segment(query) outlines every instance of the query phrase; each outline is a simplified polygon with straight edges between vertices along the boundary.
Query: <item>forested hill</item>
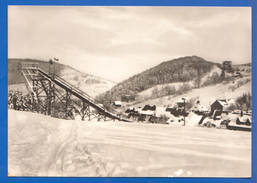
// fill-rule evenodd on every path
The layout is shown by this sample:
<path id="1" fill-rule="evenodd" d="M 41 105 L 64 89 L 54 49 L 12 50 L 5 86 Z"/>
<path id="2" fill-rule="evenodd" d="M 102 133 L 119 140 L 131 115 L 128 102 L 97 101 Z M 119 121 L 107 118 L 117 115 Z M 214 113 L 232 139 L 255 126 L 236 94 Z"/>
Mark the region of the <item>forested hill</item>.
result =
<path id="1" fill-rule="evenodd" d="M 143 72 L 133 76 L 126 80 L 118 84 L 112 89 L 111 93 L 129 94 L 133 94 L 138 93 L 159 84 L 164 84 L 176 82 L 185 82 L 194 80 L 197 83 L 206 73 L 210 72 L 212 68 L 216 65 L 216 66 L 221 67 L 221 65 L 219 64 L 207 61 L 202 58 L 195 56 L 189 56 L 185 57 L 176 59 L 169 61 L 163 62 L 160 64 Z"/>

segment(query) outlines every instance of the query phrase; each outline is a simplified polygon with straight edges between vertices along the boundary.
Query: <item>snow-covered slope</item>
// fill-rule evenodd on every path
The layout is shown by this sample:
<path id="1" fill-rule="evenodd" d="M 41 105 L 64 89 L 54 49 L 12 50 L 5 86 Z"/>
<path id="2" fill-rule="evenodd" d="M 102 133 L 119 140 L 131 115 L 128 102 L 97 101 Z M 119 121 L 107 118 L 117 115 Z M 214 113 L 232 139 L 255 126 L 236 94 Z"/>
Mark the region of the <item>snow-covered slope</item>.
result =
<path id="1" fill-rule="evenodd" d="M 60 72 L 59 76 L 64 79 L 71 84 L 80 89 L 89 95 L 93 97 L 97 96 L 99 94 L 109 90 L 115 85 L 115 83 L 109 80 L 83 73 L 72 68 L 68 66 L 65 66 Z M 16 84 L 8 85 L 8 90 L 11 90 L 20 91 L 24 94 L 28 93 L 25 83 L 19 83 L 21 84 Z"/>
<path id="2" fill-rule="evenodd" d="M 97 96 L 99 94 L 109 90 L 115 85 L 115 83 L 111 81 L 95 76 L 89 75 L 73 69 L 72 68 L 68 68 L 61 71 L 60 76 L 61 77 L 76 87 L 77 87 L 88 94 L 89 95 L 93 97 Z"/>
<path id="3" fill-rule="evenodd" d="M 250 81 L 245 84 L 240 86 L 237 88 L 239 80 L 240 81 L 245 80 L 248 78 L 243 78 L 238 80 L 237 80 L 233 83 L 234 82 L 227 83 L 223 83 L 209 86 L 197 89 L 193 89 L 193 90 L 182 95 L 174 96 L 168 96 L 145 101 L 141 103 L 134 105 L 135 107 L 142 106 L 147 105 L 145 104 L 160 106 L 165 106 L 169 105 L 173 106 L 177 101 L 183 97 L 186 97 L 193 98 L 200 101 L 203 105 L 209 109 L 210 109 L 210 104 L 211 104 L 217 99 L 235 99 L 240 96 L 241 96 L 245 93 L 252 93 L 251 90 L 251 86 L 252 82 Z M 232 86 L 233 86 L 237 89 L 233 90 L 232 91 Z"/>

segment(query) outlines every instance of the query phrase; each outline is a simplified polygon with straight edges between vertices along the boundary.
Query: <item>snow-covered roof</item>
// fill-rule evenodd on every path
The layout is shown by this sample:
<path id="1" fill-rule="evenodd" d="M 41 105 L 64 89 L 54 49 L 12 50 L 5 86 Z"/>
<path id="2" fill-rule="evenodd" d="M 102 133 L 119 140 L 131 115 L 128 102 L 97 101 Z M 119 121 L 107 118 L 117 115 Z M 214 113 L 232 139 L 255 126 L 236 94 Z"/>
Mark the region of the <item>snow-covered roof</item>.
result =
<path id="1" fill-rule="evenodd" d="M 138 107 L 134 110 L 140 113 L 142 110 L 142 108 L 140 107 Z"/>
<path id="2" fill-rule="evenodd" d="M 226 101 L 227 100 L 218 100 L 220 99 L 216 100 L 223 106 L 228 105 Z"/>
<path id="3" fill-rule="evenodd" d="M 130 107 L 126 109 L 125 113 L 128 113 L 136 111 L 135 110 L 135 108 L 131 107 Z"/>
<path id="4" fill-rule="evenodd" d="M 203 104 L 199 103 L 197 104 L 196 104 L 191 108 L 190 109 L 190 110 L 204 112 L 208 111 L 208 110 Z"/>
<path id="5" fill-rule="evenodd" d="M 143 110 L 139 111 L 140 114 L 149 115 L 154 115 L 154 112 L 156 111 L 144 111 Z"/>
<path id="6" fill-rule="evenodd" d="M 121 101 L 115 101 L 115 105 L 121 105 Z"/>
<path id="7" fill-rule="evenodd" d="M 222 106 L 226 106 L 230 105 L 234 103 L 236 103 L 235 99 L 217 99 L 217 100 Z"/>

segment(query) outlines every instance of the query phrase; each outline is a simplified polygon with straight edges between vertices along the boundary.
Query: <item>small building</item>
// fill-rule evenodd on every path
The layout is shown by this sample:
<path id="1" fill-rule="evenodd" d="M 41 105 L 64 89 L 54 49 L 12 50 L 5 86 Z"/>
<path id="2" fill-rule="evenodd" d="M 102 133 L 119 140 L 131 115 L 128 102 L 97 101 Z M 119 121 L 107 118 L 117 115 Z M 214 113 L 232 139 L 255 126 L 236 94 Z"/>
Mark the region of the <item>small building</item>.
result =
<path id="1" fill-rule="evenodd" d="M 154 116 L 155 111 L 147 110 L 148 111 L 139 110 L 138 113 L 139 114 L 137 120 L 138 121 L 148 121 L 151 116 Z"/>
<path id="2" fill-rule="evenodd" d="M 122 104 L 121 101 L 115 101 L 114 103 L 115 107 L 121 107 Z"/>
<path id="3" fill-rule="evenodd" d="M 131 107 L 127 109 L 126 109 L 125 113 L 128 113 L 128 118 L 132 117 L 133 121 L 135 121 L 137 117 L 141 116 L 140 115 L 141 108 L 140 110 L 140 108 L 136 108 L 136 109 L 132 107 Z"/>
<path id="4" fill-rule="evenodd" d="M 151 106 L 149 105 L 145 105 L 142 110 L 142 111 L 146 111 L 150 110 L 151 111 L 155 111 L 156 110 L 156 106 L 155 105 Z"/>
<path id="5" fill-rule="evenodd" d="M 151 116 L 155 114 L 156 106 L 154 105 L 155 106 L 145 105 L 142 109 L 140 108 L 135 109 L 136 112 L 137 110 L 139 114 L 142 115 L 147 116 Z"/>
<path id="6" fill-rule="evenodd" d="M 169 113 L 176 117 L 183 116 L 184 115 L 186 116 L 190 113 L 186 112 L 185 112 L 184 108 L 174 108 L 176 107 L 172 108 L 168 107 L 170 108 L 166 108 L 166 112 L 167 111 L 171 112 Z"/>
<path id="7" fill-rule="evenodd" d="M 149 120 L 150 122 L 155 123 L 163 124 L 167 124 L 168 119 L 172 117 L 174 115 L 170 115 L 172 114 L 168 111 L 167 112 L 165 107 L 156 107 L 155 114 L 156 115 L 152 116 L 151 117 Z"/>
<path id="8" fill-rule="evenodd" d="M 135 112 L 135 108 L 131 107 L 127 109 L 126 109 L 125 113 L 130 113 Z"/>
<path id="9" fill-rule="evenodd" d="M 155 113 L 155 111 L 149 111 L 151 110 L 145 111 L 143 111 L 143 110 L 139 112 L 140 115 L 149 116 L 153 116 Z"/>
<path id="10" fill-rule="evenodd" d="M 217 99 L 216 101 L 211 104 L 211 115 L 215 110 L 222 111 L 227 111 L 230 106 L 232 105 L 237 106 L 237 104 L 235 100 L 233 99 Z"/>
<path id="11" fill-rule="evenodd" d="M 197 102 L 194 106 L 189 109 L 190 112 L 193 112 L 197 114 L 201 114 L 207 112 L 208 112 L 208 110 L 204 105 L 199 102 L 201 101 L 197 101 Z"/>
<path id="12" fill-rule="evenodd" d="M 252 122 L 251 123 L 251 118 L 248 118 L 238 117 L 236 121 L 237 126 L 238 125 L 242 125 L 251 126 Z"/>

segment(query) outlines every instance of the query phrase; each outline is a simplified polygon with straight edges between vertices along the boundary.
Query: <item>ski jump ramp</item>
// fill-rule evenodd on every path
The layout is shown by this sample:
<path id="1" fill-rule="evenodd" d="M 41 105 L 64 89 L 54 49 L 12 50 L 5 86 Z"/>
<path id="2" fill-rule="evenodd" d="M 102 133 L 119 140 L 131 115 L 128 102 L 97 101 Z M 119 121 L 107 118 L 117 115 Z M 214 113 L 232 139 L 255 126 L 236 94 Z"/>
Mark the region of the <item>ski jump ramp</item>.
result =
<path id="1" fill-rule="evenodd" d="M 74 111 L 80 114 L 83 121 L 85 117 L 89 117 L 89 121 L 93 116 L 99 120 L 109 118 L 115 120 L 130 122 L 130 120 L 121 118 L 120 113 L 109 107 L 102 104 L 95 99 L 57 75 L 47 73 L 38 67 L 38 63 L 34 63 L 20 62 L 19 65 L 19 69 L 24 77 L 26 86 L 33 100 L 34 105 L 36 102 L 36 110 L 52 116 L 56 113 L 56 111 L 64 113 L 64 116 L 72 118 L 72 111 L 74 115 Z"/>

